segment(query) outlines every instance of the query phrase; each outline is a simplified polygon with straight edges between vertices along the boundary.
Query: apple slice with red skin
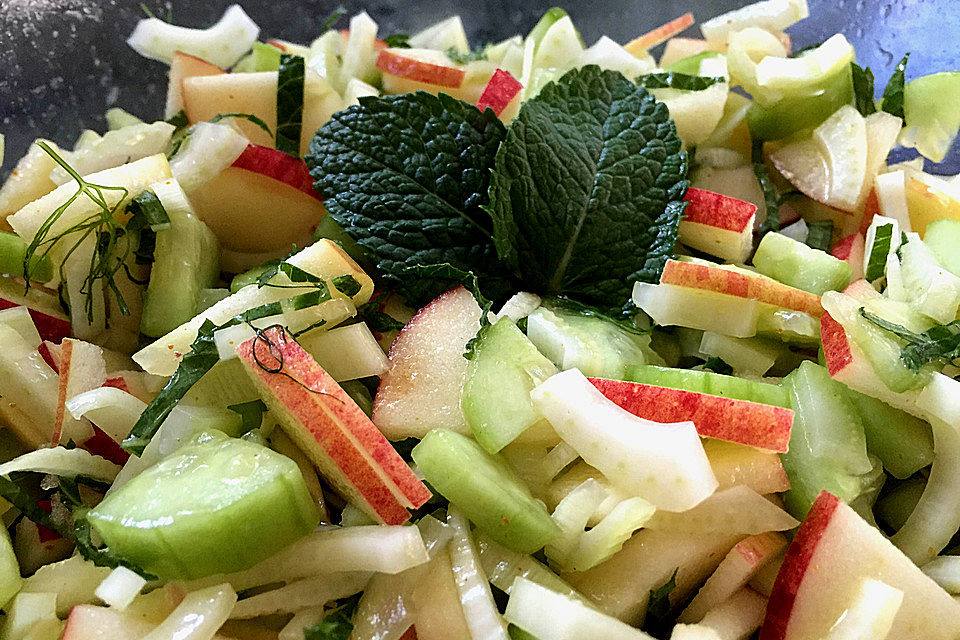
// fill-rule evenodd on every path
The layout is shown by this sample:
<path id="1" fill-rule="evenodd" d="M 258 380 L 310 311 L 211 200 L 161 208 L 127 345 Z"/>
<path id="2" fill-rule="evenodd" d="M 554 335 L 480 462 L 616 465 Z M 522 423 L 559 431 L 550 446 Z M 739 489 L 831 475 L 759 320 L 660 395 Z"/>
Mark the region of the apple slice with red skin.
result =
<path id="1" fill-rule="evenodd" d="M 166 101 L 165 118 L 171 118 L 179 112 L 184 109 L 183 80 L 190 77 L 196 77 L 227 74 L 227 71 L 196 56 L 178 51 L 173 56 L 168 75 L 169 79 Z"/>
<path id="2" fill-rule="evenodd" d="M 590 382 L 610 400 L 633 415 L 659 423 L 693 422 L 700 436 L 738 443 L 776 452 L 788 452 L 794 412 L 790 409 L 696 392 L 618 380 L 591 378 Z"/>
<path id="3" fill-rule="evenodd" d="M 90 425 L 84 420 L 77 420 L 68 415 L 64 404 L 72 397 L 103 386 L 106 379 L 106 370 L 101 348 L 90 343 L 74 339 L 65 339 L 61 345 L 60 356 L 57 370 L 59 379 L 57 406 L 53 428 L 52 443 L 57 446 L 63 437 L 80 441 L 90 436 Z"/>
<path id="4" fill-rule="evenodd" d="M 236 350 L 253 382 L 289 437 L 345 496 L 370 515 L 387 524 L 402 524 L 410 518 L 406 508 L 419 508 L 430 498 L 431 493 L 352 399 L 282 327 L 271 327 L 239 345 Z"/>
<path id="5" fill-rule="evenodd" d="M 960 635 L 960 604 L 917 567 L 878 530 L 870 525 L 838 498 L 824 491 L 814 503 L 789 548 L 773 589 L 759 640 L 805 640 L 825 637 L 850 604 L 862 578 L 873 578 L 904 592 L 904 599 L 886 640 L 956 640 Z"/>
<path id="6" fill-rule="evenodd" d="M 258 253 L 290 246 L 293 242 L 310 233 L 326 213 L 318 194 L 314 191 L 306 163 L 301 159 L 268 147 L 250 144 L 230 166 L 193 193 L 190 199 L 198 216 L 214 233 L 225 248 L 238 251 Z"/>
<path id="7" fill-rule="evenodd" d="M 851 278 L 852 282 L 864 278 L 863 267 L 863 262 L 865 247 L 865 239 L 862 233 L 858 232 L 846 236 L 837 241 L 831 251 L 831 255 L 850 264 L 853 271 Z"/>
<path id="8" fill-rule="evenodd" d="M 379 53 L 375 67 L 385 73 L 412 81 L 449 88 L 459 88 L 463 83 L 466 74 L 464 70 L 459 68 L 420 60 L 404 53 L 405 49 L 387 48 Z"/>
<path id="9" fill-rule="evenodd" d="M 475 337 L 480 328 L 481 309 L 471 293 L 462 286 L 442 294 L 418 312 L 404 327 L 393 342 L 389 352 L 390 368 L 382 377 L 373 405 L 372 417 L 375 424 L 391 441 L 412 437 L 421 438 L 432 429 L 441 428 L 471 434 L 460 407 L 460 398 L 467 373 L 467 360 L 462 356 L 467 342 Z"/>
<path id="10" fill-rule="evenodd" d="M 32 285 L 29 291 L 25 293 L 23 284 L 7 277 L 0 277 L 0 310 L 21 306 L 26 306 L 41 338 L 59 344 L 63 339 L 72 335 L 72 328 L 69 318 L 61 311 L 56 294 L 36 285 Z"/>
<path id="11" fill-rule="evenodd" d="M 633 55 L 640 56 L 646 53 L 648 49 L 664 42 L 670 38 L 692 26 L 694 22 L 694 17 L 692 13 L 687 13 L 638 37 L 626 44 L 624 48 Z"/>
<path id="12" fill-rule="evenodd" d="M 819 318 L 823 311 L 819 296 L 778 282 L 770 278 L 708 264 L 680 261 L 671 259 L 667 261 L 661 276 L 660 283 L 705 290 L 754 300 L 774 306 L 804 312 Z"/>
<path id="13" fill-rule="evenodd" d="M 499 118 L 505 111 L 510 103 L 514 101 L 523 89 L 523 85 L 508 72 L 502 69 L 497 69 L 485 87 L 477 104 L 478 109 L 482 111 L 490 107 Z"/>
<path id="14" fill-rule="evenodd" d="M 706 190 L 690 187 L 684 198 L 688 205 L 679 226 L 679 240 L 683 244 L 730 262 L 741 263 L 746 261 L 753 249 L 753 229 L 757 208 L 755 204 Z"/>

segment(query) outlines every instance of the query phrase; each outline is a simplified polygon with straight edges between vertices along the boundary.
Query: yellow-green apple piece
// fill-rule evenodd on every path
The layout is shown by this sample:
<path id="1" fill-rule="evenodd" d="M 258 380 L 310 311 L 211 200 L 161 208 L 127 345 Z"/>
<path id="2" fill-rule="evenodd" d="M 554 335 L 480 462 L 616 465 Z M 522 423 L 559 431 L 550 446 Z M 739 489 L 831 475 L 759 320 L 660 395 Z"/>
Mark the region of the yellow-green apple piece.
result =
<path id="1" fill-rule="evenodd" d="M 354 504 L 379 521 L 388 524 L 401 524 L 410 518 L 406 508 L 419 508 L 432 495 L 362 410 L 325 370 L 281 327 L 270 327 L 238 346 L 236 352 L 261 395 L 291 440 L 301 448 L 329 481 Z"/>

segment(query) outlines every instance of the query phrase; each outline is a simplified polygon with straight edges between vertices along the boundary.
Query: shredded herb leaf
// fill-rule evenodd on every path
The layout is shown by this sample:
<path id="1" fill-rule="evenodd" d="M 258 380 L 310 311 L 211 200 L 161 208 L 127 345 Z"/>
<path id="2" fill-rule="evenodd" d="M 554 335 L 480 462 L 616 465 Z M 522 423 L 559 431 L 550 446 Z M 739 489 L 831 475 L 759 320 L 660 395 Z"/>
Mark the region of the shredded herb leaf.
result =
<path id="1" fill-rule="evenodd" d="M 388 48 L 409 48 L 411 47 L 409 43 L 410 36 L 407 34 L 400 33 L 388 36 L 383 40 Z"/>
<path id="2" fill-rule="evenodd" d="M 881 106 L 882 110 L 900 118 L 904 118 L 904 111 L 903 107 L 905 80 L 905 69 L 910 55 L 908 52 L 898 63 L 883 93 L 881 100 Z"/>
<path id="3" fill-rule="evenodd" d="M 875 87 L 875 79 L 872 70 L 868 67 L 861 67 L 854 62 L 851 62 L 851 66 L 855 106 L 861 114 L 866 117 L 876 112 L 876 106 L 874 97 Z"/>
<path id="4" fill-rule="evenodd" d="M 305 63 L 303 57 L 281 53 L 278 74 L 276 144 L 277 149 L 291 155 L 299 157 L 302 126 L 304 91 Z"/>
<path id="5" fill-rule="evenodd" d="M 362 288 L 362 286 L 352 275 L 347 274 L 335 277 L 331 281 L 335 288 L 346 296 L 351 298 L 358 294 Z"/>
<path id="6" fill-rule="evenodd" d="M 228 118 L 238 118 L 247 120 L 267 133 L 267 135 L 273 136 L 273 134 L 264 120 L 254 114 L 234 112 L 228 113 L 219 113 L 209 120 L 212 124 Z"/>
<path id="7" fill-rule="evenodd" d="M 660 587 L 650 590 L 649 602 L 648 604 L 644 628 L 651 631 L 660 629 L 669 624 L 669 617 L 671 609 L 670 597 L 677 586 L 676 577 L 677 579 L 678 569 L 676 569 L 668 581 Z"/>
<path id="8" fill-rule="evenodd" d="M 868 281 L 873 282 L 884 276 L 887 258 L 892 244 L 893 234 L 893 223 L 880 225 L 876 229 L 874 239 L 871 247 L 866 247 L 869 251 L 869 257 L 864 276 Z"/>
<path id="9" fill-rule="evenodd" d="M 124 227 L 127 232 L 139 234 L 139 240 L 134 254 L 136 265 L 149 265 L 153 263 L 156 240 L 156 232 L 169 227 L 170 223 L 169 216 L 159 199 L 151 191 L 145 191 L 132 199 L 126 210 L 132 215 Z"/>
<path id="10" fill-rule="evenodd" d="M 665 105 L 621 75 L 592 65 L 569 72 L 546 87 L 537 97 L 525 102 L 499 150 L 491 182 L 489 211 L 493 219 L 495 244 L 500 258 L 516 272 L 522 288 L 550 295 L 566 295 L 606 308 L 621 308 L 636 281 L 657 282 L 667 259 L 673 255 L 679 223 L 685 208 L 687 157 Z"/>
<path id="11" fill-rule="evenodd" d="M 386 284 L 415 306 L 427 302 L 438 293 L 436 280 L 414 277 L 422 274 L 407 272 L 408 266 L 446 264 L 463 271 L 473 271 L 488 286 L 505 277 L 497 261 L 489 215 L 484 210 L 495 154 L 506 132 L 502 123 L 490 112 L 482 113 L 475 107 L 443 94 L 436 96 L 419 92 L 381 98 L 363 98 L 359 104 L 335 114 L 314 136 L 306 160 L 331 217 L 374 258 Z"/>
<path id="12" fill-rule="evenodd" d="M 764 197 L 766 212 L 766 218 L 759 232 L 761 236 L 769 231 L 778 231 L 780 227 L 780 200 L 763 158 L 763 140 L 755 139 L 752 146 L 752 167 Z"/>
<path id="13" fill-rule="evenodd" d="M 805 242 L 809 247 L 820 250 L 828 253 L 832 242 L 834 222 L 828 219 L 823 221 L 816 221 L 807 223 L 808 229 L 808 234 Z"/>
<path id="14" fill-rule="evenodd" d="M 225 408 L 236 413 L 241 416 L 241 430 L 244 434 L 254 429 L 261 427 L 263 415 L 269 410 L 261 398 L 253 401 L 229 405 Z"/>
<path id="15" fill-rule="evenodd" d="M 658 72 L 639 76 L 636 81 L 638 86 L 650 89 L 668 88 L 693 91 L 699 91 L 704 90 L 715 84 L 727 82 L 726 78 L 718 77 L 707 77 L 671 72 Z"/>
<path id="16" fill-rule="evenodd" d="M 348 12 L 344 6 L 340 5 L 331 12 L 325 19 L 322 24 L 320 32 L 321 34 L 333 29 L 336 25 Z"/>
<path id="17" fill-rule="evenodd" d="M 352 617 L 355 612 L 359 602 L 359 595 L 350 598 L 342 605 L 313 626 L 305 627 L 303 631 L 304 640 L 347 640 L 353 629 Z"/>
<path id="18" fill-rule="evenodd" d="M 176 127 L 175 133 L 189 125 L 189 119 L 184 110 L 181 110 L 166 120 L 166 122 Z"/>
<path id="19" fill-rule="evenodd" d="M 730 365 L 720 358 L 715 356 L 711 356 L 704 362 L 703 367 L 705 369 L 717 373 L 727 375 L 733 374 L 733 369 Z"/>
<path id="20" fill-rule="evenodd" d="M 398 331 L 403 328 L 404 324 L 383 311 L 378 310 L 378 301 L 372 301 L 361 306 L 358 310 L 358 315 L 368 326 L 372 332 L 379 333 L 387 333 L 393 331 Z"/>
<path id="21" fill-rule="evenodd" d="M 466 52 L 462 52 L 454 47 L 450 47 L 445 52 L 448 58 L 453 62 L 460 65 L 465 65 L 471 62 L 486 60 L 485 47 L 477 49 L 470 50 Z"/>
<path id="22" fill-rule="evenodd" d="M 865 319 L 881 328 L 891 332 L 907 342 L 901 350 L 901 359 L 905 365 L 913 371 L 919 371 L 924 366 L 934 361 L 943 360 L 951 362 L 960 357 L 960 319 L 945 325 L 938 325 L 921 333 L 914 332 L 901 325 L 890 322 L 862 308 L 860 312 Z"/>

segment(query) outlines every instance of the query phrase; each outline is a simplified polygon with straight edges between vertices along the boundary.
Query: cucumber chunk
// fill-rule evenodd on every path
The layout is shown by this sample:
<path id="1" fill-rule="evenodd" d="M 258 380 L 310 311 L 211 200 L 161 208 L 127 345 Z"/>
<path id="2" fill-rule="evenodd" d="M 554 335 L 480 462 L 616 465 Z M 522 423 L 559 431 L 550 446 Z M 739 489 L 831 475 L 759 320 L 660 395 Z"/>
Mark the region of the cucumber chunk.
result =
<path id="1" fill-rule="evenodd" d="M 0 231 L 0 273 L 22 276 L 24 263 L 26 256 L 27 243 L 17 235 L 4 231 Z M 42 250 L 30 257 L 28 265 L 28 275 L 32 281 L 47 282 L 53 279 L 54 275 L 53 264 L 49 257 L 42 255 Z"/>
<path id="2" fill-rule="evenodd" d="M 563 9 L 559 7 L 553 7 L 545 12 L 544 14 L 528 35 L 527 38 L 534 42 L 534 51 L 536 51 L 547 32 L 554 24 L 563 18 L 568 16 L 567 12 Z"/>
<path id="3" fill-rule="evenodd" d="M 896 478 L 905 479 L 932 463 L 934 455 L 933 435 L 930 426 L 921 420 L 881 401 L 847 388 L 848 398 L 860 415 L 865 433 L 868 451 L 880 459 L 886 471 Z"/>
<path id="4" fill-rule="evenodd" d="M 498 458 L 487 453 L 471 439 L 451 431 L 435 429 L 428 433 L 412 452 L 413 459 L 432 487 L 463 511 L 465 515 L 492 539 L 503 546 L 518 553 L 527 554 L 537 551 L 559 534 L 559 530 L 542 503 L 535 499 L 520 479 Z"/>
<path id="5" fill-rule="evenodd" d="M 155 184 L 153 188 L 168 214 L 171 226 L 157 232 L 153 263 L 149 283 L 145 294 L 140 329 L 143 334 L 150 337 L 160 337 L 192 319 L 200 311 L 202 290 L 214 287 L 219 277 L 219 246 L 216 236 L 194 213 L 179 184 L 173 181 Z"/>
<path id="6" fill-rule="evenodd" d="M 495 453 L 514 440 L 527 429 L 543 419 L 530 400 L 529 394 L 533 388 L 557 372 L 556 368 L 517 327 L 509 317 L 503 317 L 496 324 L 481 329 L 468 370 L 461 398 L 461 408 L 477 442 L 490 453 Z"/>
<path id="7" fill-rule="evenodd" d="M 805 129 L 815 128 L 841 107 L 850 103 L 853 98 L 853 85 L 850 65 L 846 65 L 831 76 L 824 78 L 823 82 L 814 89 L 800 95 L 790 95 L 767 107 L 754 103 L 747 112 L 747 122 L 752 137 L 762 140 L 779 140 Z"/>
<path id="8" fill-rule="evenodd" d="M 944 159 L 960 126 L 960 113 L 955 106 L 960 100 L 960 72 L 940 72 L 917 78 L 904 86 L 903 103 L 905 124 L 915 137 L 917 150 L 925 157 L 937 163 Z"/>
<path id="9" fill-rule="evenodd" d="M 953 274 L 960 277 L 960 221 L 949 218 L 943 218 L 928 224 L 922 240 L 934 254 L 941 265 Z"/>
<path id="10" fill-rule="evenodd" d="M 805 362 L 783 380 L 790 394 L 791 406 L 795 413 L 788 452 L 780 456 L 792 488 L 784 494 L 785 507 L 795 517 L 802 519 L 821 491 L 827 490 L 849 503 L 868 490 L 875 479 L 874 466 L 868 456 L 863 425 L 855 408 L 850 402 L 844 386 L 831 378 L 825 368 L 810 362 Z"/>
<path id="11" fill-rule="evenodd" d="M 736 399 L 789 408 L 790 402 L 787 391 L 780 386 L 707 371 L 676 369 L 646 365 L 629 367 L 625 379 L 634 382 L 702 393 Z"/>
<path id="12" fill-rule="evenodd" d="M 629 366 L 643 364 L 662 364 L 662 360 L 650 347 L 650 335 L 632 332 L 607 319 L 572 308 L 568 309 L 555 303 L 545 302 L 542 306 L 527 317 L 527 336 L 536 347 L 561 370 L 577 368 L 588 377 L 621 378 Z"/>
<path id="13" fill-rule="evenodd" d="M 292 460 L 252 442 L 230 438 L 218 431 L 206 431 L 196 435 L 177 451 L 132 479 L 87 514 L 87 519 L 109 547 L 126 560 L 162 578 L 188 580 L 248 568 L 310 532 L 319 523 L 319 514 L 311 499 L 299 469 Z"/>
<path id="14" fill-rule="evenodd" d="M 778 233 L 771 232 L 764 235 L 753 258 L 753 264 L 761 274 L 768 276 L 788 285 L 819 295 L 831 290 L 843 290 L 850 282 L 853 270 L 849 264 L 826 253 Z"/>

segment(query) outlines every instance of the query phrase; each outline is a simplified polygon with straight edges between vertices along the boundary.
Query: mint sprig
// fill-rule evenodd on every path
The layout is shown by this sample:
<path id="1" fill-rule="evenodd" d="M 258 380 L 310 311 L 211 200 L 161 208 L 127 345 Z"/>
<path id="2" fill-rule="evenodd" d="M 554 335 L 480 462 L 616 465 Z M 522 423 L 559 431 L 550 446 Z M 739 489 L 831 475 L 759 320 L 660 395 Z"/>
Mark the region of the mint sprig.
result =
<path id="1" fill-rule="evenodd" d="M 498 154 L 492 180 L 490 212 L 494 220 L 495 241 L 500 257 L 516 272 L 524 287 L 546 294 L 562 294 L 609 308 L 619 308 L 629 296 L 634 281 L 657 282 L 665 262 L 673 253 L 679 222 L 685 208 L 687 159 L 666 106 L 620 74 L 591 66 L 569 72 L 523 105 Z"/>

